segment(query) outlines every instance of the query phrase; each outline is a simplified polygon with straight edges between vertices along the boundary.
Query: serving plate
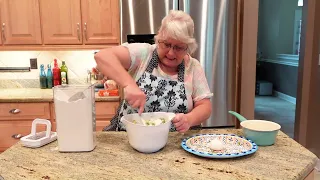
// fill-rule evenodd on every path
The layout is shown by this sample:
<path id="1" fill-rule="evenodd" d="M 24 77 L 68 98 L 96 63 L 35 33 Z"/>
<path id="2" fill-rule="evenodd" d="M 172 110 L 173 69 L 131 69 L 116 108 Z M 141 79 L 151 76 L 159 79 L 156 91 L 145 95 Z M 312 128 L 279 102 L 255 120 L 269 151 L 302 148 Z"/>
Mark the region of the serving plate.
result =
<path id="1" fill-rule="evenodd" d="M 188 152 L 202 157 L 211 158 L 232 158 L 249 155 L 254 153 L 258 150 L 258 146 L 252 141 L 244 137 L 233 134 L 196 134 L 198 135 L 191 136 L 184 139 L 181 143 L 182 148 Z M 210 148 L 209 143 L 214 140 L 219 140 L 223 145 L 223 149 L 217 151 Z"/>

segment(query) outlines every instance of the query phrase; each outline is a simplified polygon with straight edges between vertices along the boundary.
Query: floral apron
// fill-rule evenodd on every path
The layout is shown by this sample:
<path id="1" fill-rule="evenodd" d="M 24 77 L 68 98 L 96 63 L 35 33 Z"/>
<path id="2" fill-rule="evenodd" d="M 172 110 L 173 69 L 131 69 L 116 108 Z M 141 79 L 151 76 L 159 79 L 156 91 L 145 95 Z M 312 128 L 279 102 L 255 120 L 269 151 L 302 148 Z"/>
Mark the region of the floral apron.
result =
<path id="1" fill-rule="evenodd" d="M 165 78 L 159 77 L 152 75 L 153 70 L 158 67 L 159 58 L 156 50 L 153 51 L 152 57 L 148 65 L 146 70 L 139 79 L 136 83 L 141 90 L 146 94 L 146 103 L 144 108 L 144 112 L 166 112 L 183 113 L 187 113 L 187 97 L 185 92 L 184 77 L 184 69 L 185 71 L 184 60 L 178 67 L 178 81 L 170 80 Z M 137 113 L 138 109 L 131 108 L 131 107 L 124 99 L 120 104 L 120 106 L 116 114 L 112 119 L 110 125 L 105 127 L 102 131 L 118 131 L 125 130 L 124 124 L 120 121 L 121 117 L 128 114 Z M 175 131 L 175 127 L 172 123 L 171 126 L 170 131 Z"/>

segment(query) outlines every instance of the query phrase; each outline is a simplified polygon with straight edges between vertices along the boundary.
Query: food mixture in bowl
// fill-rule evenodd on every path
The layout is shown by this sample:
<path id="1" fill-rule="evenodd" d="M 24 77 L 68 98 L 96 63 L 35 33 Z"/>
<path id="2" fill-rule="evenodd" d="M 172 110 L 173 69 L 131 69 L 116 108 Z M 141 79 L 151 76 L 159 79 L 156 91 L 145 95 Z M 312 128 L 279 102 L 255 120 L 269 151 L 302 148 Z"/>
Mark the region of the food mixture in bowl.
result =
<path id="1" fill-rule="evenodd" d="M 146 119 L 141 119 L 141 120 L 143 123 L 143 125 L 148 126 L 156 126 L 161 124 L 165 124 L 166 123 L 166 119 L 164 118 L 150 118 L 152 119 L 144 120 Z M 135 124 L 139 123 L 138 122 L 138 121 L 134 119 L 131 121 Z"/>

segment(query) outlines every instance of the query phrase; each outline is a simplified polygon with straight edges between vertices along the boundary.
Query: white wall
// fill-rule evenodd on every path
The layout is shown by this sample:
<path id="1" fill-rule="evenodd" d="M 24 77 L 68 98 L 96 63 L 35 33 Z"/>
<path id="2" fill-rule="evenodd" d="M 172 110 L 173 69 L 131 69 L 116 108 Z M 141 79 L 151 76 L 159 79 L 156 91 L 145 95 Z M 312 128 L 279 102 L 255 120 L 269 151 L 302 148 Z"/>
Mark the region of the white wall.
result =
<path id="1" fill-rule="evenodd" d="M 0 72 L 0 80 L 4 80 L 27 79 L 39 79 L 39 70 L 40 64 L 44 64 L 45 68 L 49 62 L 53 68 L 53 60 L 56 58 L 58 61 L 60 67 L 61 61 L 64 60 L 69 69 L 69 79 L 86 79 L 87 69 L 92 69 L 96 64 L 94 60 L 94 51 L 85 50 L 87 51 L 8 51 L 0 52 L 0 67 L 30 67 L 30 58 L 37 58 L 38 62 L 37 61 L 38 69 L 33 69 L 29 72 Z"/>
<path id="2" fill-rule="evenodd" d="M 261 52 L 262 50 L 263 57 L 269 59 L 276 59 L 276 54 L 292 54 L 293 52 L 294 33 L 295 11 L 297 9 L 301 9 L 301 7 L 298 7 L 298 0 L 260 0 L 259 7 L 259 18 L 258 41 L 258 45 Z"/>

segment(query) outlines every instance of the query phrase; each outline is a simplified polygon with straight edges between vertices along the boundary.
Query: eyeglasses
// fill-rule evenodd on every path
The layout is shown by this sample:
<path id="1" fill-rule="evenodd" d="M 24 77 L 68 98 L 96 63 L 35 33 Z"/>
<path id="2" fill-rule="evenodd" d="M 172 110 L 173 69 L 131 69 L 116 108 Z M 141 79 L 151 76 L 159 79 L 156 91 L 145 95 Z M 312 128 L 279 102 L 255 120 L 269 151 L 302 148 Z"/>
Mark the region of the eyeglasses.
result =
<path id="1" fill-rule="evenodd" d="M 177 54 L 181 54 L 185 52 L 188 48 L 189 47 L 176 46 L 178 45 L 171 46 L 173 45 L 169 43 L 168 43 L 165 41 L 158 41 L 158 44 L 160 48 L 166 50 L 170 50 L 172 46 L 174 53 L 175 52 Z"/>

